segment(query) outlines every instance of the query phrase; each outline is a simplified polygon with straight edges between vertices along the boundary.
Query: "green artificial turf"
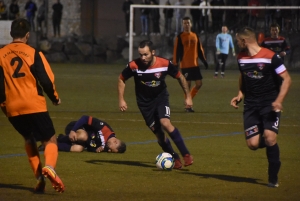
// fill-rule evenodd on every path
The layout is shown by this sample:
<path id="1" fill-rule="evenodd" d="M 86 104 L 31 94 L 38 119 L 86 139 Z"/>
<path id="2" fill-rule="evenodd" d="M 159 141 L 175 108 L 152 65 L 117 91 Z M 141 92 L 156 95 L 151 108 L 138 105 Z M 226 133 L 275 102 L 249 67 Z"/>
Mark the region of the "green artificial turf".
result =
<path id="1" fill-rule="evenodd" d="M 177 81 L 169 77 L 167 82 L 170 95 L 171 121 L 181 132 L 190 151 L 194 157 L 194 164 L 181 170 L 163 171 L 158 170 L 155 165 L 155 158 L 162 151 L 156 142 L 153 134 L 146 126 L 136 105 L 132 78 L 126 83 L 125 96 L 128 106 L 128 111 L 121 113 L 118 108 L 117 79 L 125 65 L 54 64 L 52 68 L 55 74 L 55 83 L 62 102 L 60 106 L 53 106 L 48 98 L 48 108 L 58 134 L 64 132 L 64 127 L 69 121 L 78 119 L 82 115 L 89 115 L 97 117 L 109 123 L 116 133 L 117 137 L 127 143 L 127 150 L 125 154 L 93 153 L 88 152 L 76 153 L 60 152 L 56 169 L 66 187 L 64 194 L 55 193 L 48 181 L 45 194 L 33 194 L 35 180 L 26 156 L 22 137 L 16 132 L 1 112 L 0 117 L 1 134 L 0 148 L 0 201 L 36 201 L 54 201 L 58 200 L 71 201 L 99 200 L 108 201 L 122 200 L 127 201 L 174 201 L 213 200 L 228 201 L 237 200 L 292 201 L 300 199 L 300 119 L 299 115 L 300 77 L 299 72 L 290 72 L 293 81 L 289 94 L 285 100 L 278 139 L 281 153 L 282 167 L 279 174 L 279 188 L 267 188 L 267 161 L 264 149 L 253 151 L 247 149 L 243 133 L 242 116 L 243 105 L 237 111 L 230 106 L 230 99 L 237 94 L 238 84 L 238 70 L 227 70 L 225 79 L 213 79 L 213 69 L 202 70 L 203 78 L 203 86 L 193 101 L 195 113 L 184 113 L 183 93 Z"/>

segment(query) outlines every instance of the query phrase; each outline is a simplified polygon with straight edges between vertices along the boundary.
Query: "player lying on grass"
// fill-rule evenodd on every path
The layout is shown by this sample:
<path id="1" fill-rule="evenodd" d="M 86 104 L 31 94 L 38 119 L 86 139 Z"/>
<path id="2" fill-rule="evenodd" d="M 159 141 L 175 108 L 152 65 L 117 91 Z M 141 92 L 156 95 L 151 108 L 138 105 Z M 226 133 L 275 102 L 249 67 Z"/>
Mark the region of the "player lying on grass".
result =
<path id="1" fill-rule="evenodd" d="M 120 140 L 116 138 L 115 134 L 111 127 L 105 122 L 101 120 L 94 117 L 90 116 L 83 115 L 80 119 L 76 121 L 72 121 L 66 126 L 65 131 L 65 135 L 61 134 L 57 137 L 58 150 L 68 152 L 81 152 L 86 149 L 87 151 L 92 152 L 101 153 L 99 152 L 120 153 L 124 153 L 126 150 L 126 144 Z M 41 151 L 43 150 L 43 146 L 40 146 L 39 149 Z"/>

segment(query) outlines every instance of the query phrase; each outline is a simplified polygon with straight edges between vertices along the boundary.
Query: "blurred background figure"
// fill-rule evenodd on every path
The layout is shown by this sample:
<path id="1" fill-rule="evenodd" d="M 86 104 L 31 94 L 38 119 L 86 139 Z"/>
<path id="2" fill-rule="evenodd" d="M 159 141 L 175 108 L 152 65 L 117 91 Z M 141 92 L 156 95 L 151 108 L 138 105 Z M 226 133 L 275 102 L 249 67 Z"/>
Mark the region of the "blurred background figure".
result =
<path id="1" fill-rule="evenodd" d="M 60 36 L 60 25 L 62 17 L 63 6 L 60 2 L 60 0 L 56 0 L 58 1 L 54 4 L 53 3 L 52 10 L 53 10 L 52 19 L 53 25 L 54 37 L 56 37 L 56 34 L 59 38 Z"/>
<path id="2" fill-rule="evenodd" d="M 45 28 L 43 28 L 43 26 L 45 27 L 44 23 L 45 25 L 46 6 L 44 0 L 43 2 L 40 6 L 38 10 L 37 16 L 37 20 L 38 30 L 39 31 L 41 32 L 41 36 L 43 37 L 47 34 L 43 32 L 45 32 Z"/>
<path id="3" fill-rule="evenodd" d="M 165 34 L 166 36 L 170 36 L 171 31 L 171 27 L 173 15 L 173 10 L 174 12 L 173 8 L 164 8 L 163 10 L 165 21 Z M 165 5 L 171 5 L 170 1 L 168 0 Z"/>
<path id="4" fill-rule="evenodd" d="M 17 0 L 12 0 L 12 1 L 9 7 L 9 20 L 14 20 L 19 17 L 19 6 L 17 2 Z"/>
<path id="5" fill-rule="evenodd" d="M 142 28 L 142 32 L 141 35 L 147 35 L 148 33 L 149 18 L 149 14 L 150 10 L 146 8 L 141 8 L 140 10 L 141 14 L 140 16 Z M 148 0 L 142 0 L 141 5 L 149 5 L 149 4 Z"/>
<path id="6" fill-rule="evenodd" d="M 201 17 L 201 33 L 205 33 L 203 32 L 206 31 L 209 29 L 208 24 L 210 13 L 211 12 L 210 9 L 204 9 L 200 7 L 206 6 L 210 6 L 212 5 L 208 2 L 210 1 L 204 0 L 199 4 L 199 6 L 202 12 L 200 13 L 202 14 Z"/>
<path id="7" fill-rule="evenodd" d="M 34 24 L 35 12 L 37 11 L 37 7 L 35 3 L 31 0 L 28 0 L 26 4 L 25 3 L 26 16 L 27 20 L 28 20 L 31 26 L 31 31 L 35 31 L 35 22 Z"/>
<path id="8" fill-rule="evenodd" d="M 175 9 L 176 22 L 176 26 L 175 35 L 180 34 L 178 33 L 182 32 L 183 28 L 182 30 L 182 20 L 185 15 L 186 11 L 186 9 Z M 176 6 L 186 5 L 181 1 L 183 0 L 179 0 L 175 3 L 175 7 Z"/>
<path id="9" fill-rule="evenodd" d="M 257 22 L 258 16 L 260 11 L 256 9 L 249 9 L 248 12 L 249 15 L 248 26 L 254 29 L 255 30 L 257 26 Z M 249 0 L 248 5 L 249 6 L 260 6 L 259 0 Z"/>
<path id="10" fill-rule="evenodd" d="M 0 20 L 7 20 L 7 8 L 3 1 L 0 1 Z"/>
<path id="11" fill-rule="evenodd" d="M 215 32 L 219 30 L 219 27 L 222 27 L 223 23 L 223 20 L 224 10 L 218 9 L 213 9 L 211 10 L 212 20 L 212 28 L 213 32 Z M 225 5 L 224 0 L 213 0 L 210 2 L 211 6 L 223 6 Z"/>
<path id="12" fill-rule="evenodd" d="M 160 31 L 159 22 L 160 16 L 159 9 L 157 8 L 151 8 L 150 11 L 150 16 L 152 23 L 152 30 L 151 35 L 160 35 Z M 150 3 L 150 5 L 158 5 L 157 1 L 155 0 L 151 0 Z"/>
<path id="13" fill-rule="evenodd" d="M 134 3 L 130 0 L 125 0 L 122 7 L 122 11 L 124 12 L 125 16 L 125 24 L 126 32 L 126 36 L 129 36 L 129 28 L 130 12 L 130 5 Z M 133 33 L 132 33 L 134 37 L 136 35 L 135 30 L 135 26 L 134 26 L 133 27 Z M 133 22 L 133 26 L 134 24 Z"/>
<path id="14" fill-rule="evenodd" d="M 197 9 L 190 9 L 190 13 L 192 17 L 193 27 L 192 26 L 192 31 L 198 34 L 200 33 L 201 29 L 200 30 L 201 26 L 200 23 L 201 9 L 200 11 L 197 7 Z M 197 6 L 198 7 L 200 3 L 200 0 L 194 0 L 191 5 L 193 6 Z"/>

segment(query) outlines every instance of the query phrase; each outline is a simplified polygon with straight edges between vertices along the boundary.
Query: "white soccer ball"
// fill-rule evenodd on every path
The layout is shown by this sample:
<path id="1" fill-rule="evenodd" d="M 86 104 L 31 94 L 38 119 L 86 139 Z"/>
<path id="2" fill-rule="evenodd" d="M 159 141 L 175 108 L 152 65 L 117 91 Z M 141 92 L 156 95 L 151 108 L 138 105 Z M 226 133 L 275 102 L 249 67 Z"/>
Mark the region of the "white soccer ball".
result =
<path id="1" fill-rule="evenodd" d="M 162 152 L 164 153 L 160 153 L 156 158 L 156 167 L 163 170 L 172 170 L 172 169 L 174 166 L 174 160 L 171 154 L 170 154 L 166 152 Z"/>

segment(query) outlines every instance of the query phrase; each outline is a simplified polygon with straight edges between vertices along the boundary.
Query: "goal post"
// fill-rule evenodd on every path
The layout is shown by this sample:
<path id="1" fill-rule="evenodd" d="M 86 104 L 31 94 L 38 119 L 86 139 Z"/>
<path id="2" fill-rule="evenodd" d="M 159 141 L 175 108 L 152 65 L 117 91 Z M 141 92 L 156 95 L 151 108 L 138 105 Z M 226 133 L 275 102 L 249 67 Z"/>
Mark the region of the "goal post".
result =
<path id="1" fill-rule="evenodd" d="M 200 7 L 189 5 L 144 5 L 132 4 L 130 7 L 130 11 L 129 32 L 129 60 L 130 62 L 133 58 L 133 30 L 134 24 L 133 26 L 134 20 L 134 9 L 141 8 L 157 8 L 162 9 L 166 8 L 181 9 L 208 9 L 213 10 L 211 9 L 226 10 L 249 10 L 253 9 L 258 10 L 278 10 L 276 9 L 284 10 L 288 9 L 293 10 L 300 10 L 300 6 L 204 6 L 200 8 Z"/>

